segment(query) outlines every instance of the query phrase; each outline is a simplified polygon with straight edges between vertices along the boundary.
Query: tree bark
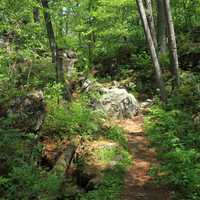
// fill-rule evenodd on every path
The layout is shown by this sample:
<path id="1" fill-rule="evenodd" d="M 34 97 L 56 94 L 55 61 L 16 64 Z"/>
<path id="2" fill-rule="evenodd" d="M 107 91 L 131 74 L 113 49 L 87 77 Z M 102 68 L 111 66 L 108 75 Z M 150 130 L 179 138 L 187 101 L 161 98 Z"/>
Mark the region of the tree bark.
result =
<path id="1" fill-rule="evenodd" d="M 37 8 L 36 6 L 33 10 L 33 18 L 35 23 L 39 23 L 40 21 L 40 14 L 38 6 Z"/>
<path id="2" fill-rule="evenodd" d="M 58 47 L 56 50 L 56 71 L 57 69 L 56 75 L 57 73 L 57 78 L 58 82 L 63 83 L 65 82 L 64 78 L 64 74 L 63 61 L 63 56 L 64 52 L 62 48 L 59 49 Z"/>
<path id="3" fill-rule="evenodd" d="M 44 9 L 44 16 L 47 32 L 48 37 L 51 51 L 52 53 L 52 62 L 55 63 L 57 83 L 61 83 L 64 87 L 63 92 L 63 96 L 65 100 L 71 100 L 71 93 L 68 85 L 65 80 L 64 69 L 63 56 L 64 58 L 64 52 L 62 48 L 58 48 L 56 41 L 52 23 L 51 21 L 51 17 L 48 11 L 49 7 L 48 2 L 48 0 L 41 0 L 42 5 Z"/>
<path id="4" fill-rule="evenodd" d="M 57 48 L 56 51 L 56 70 L 57 78 L 57 82 L 62 84 L 63 86 L 63 96 L 65 100 L 71 101 L 71 97 L 70 84 L 67 83 L 65 79 L 64 66 L 64 49 L 60 48 Z"/>
<path id="5" fill-rule="evenodd" d="M 92 65 L 93 59 L 94 50 L 95 46 L 95 33 L 96 32 L 92 31 L 88 34 L 88 57 L 89 65 Z M 88 8 L 88 12 L 90 17 L 88 23 L 90 28 L 94 27 L 93 26 L 93 20 L 91 18 L 91 14 L 93 7 L 93 3 L 95 3 L 91 0 L 89 2 Z"/>
<path id="6" fill-rule="evenodd" d="M 166 101 L 166 93 L 163 80 L 162 78 L 162 74 L 156 51 L 153 40 L 151 35 L 150 28 L 149 28 L 147 19 L 144 7 L 143 2 L 142 0 L 137 0 L 137 3 L 141 19 L 143 23 L 144 30 L 149 47 L 150 53 L 151 53 L 152 61 L 154 66 L 156 78 L 157 84 L 160 91 L 161 100 L 164 101 Z"/>
<path id="7" fill-rule="evenodd" d="M 47 31 L 50 47 L 52 54 L 52 63 L 55 63 L 56 59 L 56 52 L 57 46 L 55 37 L 53 27 L 51 20 L 51 17 L 48 11 L 49 7 L 48 2 L 48 0 L 41 0 L 42 5 L 44 9 L 44 17 Z"/>
<path id="8" fill-rule="evenodd" d="M 157 26 L 158 32 L 157 30 L 158 46 L 158 50 L 160 55 L 161 55 L 167 52 L 167 22 L 165 13 L 165 9 L 164 0 L 157 0 Z"/>
<path id="9" fill-rule="evenodd" d="M 152 4 L 152 0 L 145 0 L 146 11 L 146 15 L 150 30 L 151 34 L 154 44 L 154 45 L 156 49 L 158 45 L 156 32 L 154 20 L 153 15 Z"/>
<path id="10" fill-rule="evenodd" d="M 170 0 L 164 0 L 165 8 L 166 17 L 167 21 L 168 34 L 169 40 L 169 49 L 171 54 L 172 72 L 173 79 L 174 85 L 174 87 L 178 87 L 180 85 L 179 70 L 179 66 L 177 50 L 176 39 L 174 27 L 172 15 L 171 10 L 170 4 Z"/>

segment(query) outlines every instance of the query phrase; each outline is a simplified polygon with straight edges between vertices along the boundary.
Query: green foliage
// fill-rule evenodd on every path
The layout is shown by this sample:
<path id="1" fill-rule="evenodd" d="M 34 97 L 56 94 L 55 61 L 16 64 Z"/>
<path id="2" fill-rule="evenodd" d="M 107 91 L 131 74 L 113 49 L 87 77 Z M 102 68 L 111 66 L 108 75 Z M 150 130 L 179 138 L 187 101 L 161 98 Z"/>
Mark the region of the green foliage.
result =
<path id="1" fill-rule="evenodd" d="M 196 113 L 200 111 L 200 106 L 199 102 L 200 96 L 200 81 L 199 76 L 198 74 L 190 73 L 182 73 L 181 78 L 182 83 L 180 88 L 179 91 L 177 91 L 176 95 L 172 96 L 171 100 L 170 101 L 175 104 L 176 108 L 180 109 L 184 108 L 185 111 L 188 111 L 193 113 L 197 112 Z M 172 108 L 173 104 L 171 104 L 172 106 L 169 105 L 169 109 Z"/>
<path id="2" fill-rule="evenodd" d="M 41 147 L 38 142 L 39 137 L 29 133 L 25 135 L 17 130 L 9 128 L 10 124 L 9 119 L 7 119 L 2 121 L 2 128 L 0 131 L 0 152 L 1 170 L 2 176 L 0 173 L 0 197 L 10 200 L 19 199 L 45 199 L 54 200 L 64 195 L 60 189 L 62 178 L 58 175 L 53 173 L 53 171 L 48 172 L 41 168 L 37 163 L 40 158 L 42 148 Z M 111 128 L 103 132 L 100 126 L 101 121 L 98 115 L 84 105 L 84 102 L 73 102 L 67 105 L 63 104 L 57 104 L 57 99 L 60 98 L 60 85 L 56 85 L 48 86 L 45 93 L 48 106 L 48 115 L 42 131 L 51 131 L 58 134 L 55 136 L 69 136 L 80 135 L 86 137 L 90 137 L 100 136 L 100 134 L 107 135 L 108 138 L 119 142 L 125 146 L 127 145 L 122 130 L 116 127 Z M 120 156 L 120 160 L 117 160 L 118 164 L 113 170 L 108 170 L 102 184 L 94 190 L 76 198 L 81 199 L 89 199 L 93 198 L 102 199 L 108 199 L 111 197 L 118 200 L 122 187 L 124 170 L 130 165 L 131 161 L 129 153 L 122 147 L 106 151 L 100 151 L 98 157 L 104 164 Z"/>
<path id="3" fill-rule="evenodd" d="M 154 84 L 152 81 L 153 79 L 153 73 L 151 59 L 147 52 L 144 50 L 142 51 L 139 52 L 141 53 L 133 55 L 132 58 L 133 62 L 137 65 L 135 67 L 137 78 L 136 83 L 136 87 L 137 91 L 141 92 L 146 93 L 146 92 L 151 93 L 152 88 L 156 86 Z M 151 86 L 153 85 L 153 87 Z"/>
<path id="4" fill-rule="evenodd" d="M 115 126 L 113 126 L 110 128 L 104 133 L 106 138 L 114 141 L 118 143 L 124 147 L 127 148 L 127 139 L 124 133 L 124 130 L 122 128 Z"/>
<path id="5" fill-rule="evenodd" d="M 102 149 L 97 152 L 98 161 L 99 159 L 102 163 L 107 164 L 111 161 L 117 162 L 117 166 L 123 168 L 121 169 L 126 169 L 131 163 L 131 157 L 129 153 L 126 150 L 119 146 L 108 149 Z"/>
<path id="6" fill-rule="evenodd" d="M 200 127 L 195 125 L 193 117 L 196 112 L 199 112 L 199 95 L 197 83 L 200 79 L 193 77 L 187 75 L 187 79 L 184 75 L 184 82 L 179 91 L 177 91 L 177 95 L 172 97 L 169 102 L 164 108 L 161 106 L 156 106 L 152 107 L 150 112 L 146 119 L 146 131 L 152 142 L 157 148 L 158 155 L 161 161 L 160 167 L 154 170 L 154 175 L 157 175 L 158 180 L 163 183 L 171 186 L 180 192 L 177 194 L 180 195 L 178 198 L 190 200 L 200 198 L 199 188 L 200 184 L 199 171 L 200 173 L 200 150 L 199 152 L 200 144 L 200 139 L 199 135 L 200 131 Z"/>
<path id="7" fill-rule="evenodd" d="M 9 128 L 9 120 L 8 119 L 4 120 L 1 120 L 0 139 L 0 159 L 1 163 L 0 170 L 0 198 L 9 200 L 20 199 L 26 200 L 40 197 L 43 199 L 55 199 L 59 196 L 60 178 L 55 176 L 54 174 L 48 173 L 44 171 L 37 166 L 37 161 L 41 153 L 41 149 L 40 145 L 37 145 L 37 137 L 35 137 L 30 133 L 26 135 L 14 129 Z"/>
<path id="8" fill-rule="evenodd" d="M 127 141 L 122 130 L 118 127 L 102 128 L 104 117 L 97 113 L 87 106 L 90 99 L 98 98 L 97 93 L 91 93 L 72 102 L 63 102 L 63 85 L 55 83 L 56 76 L 55 64 L 51 62 L 51 52 L 48 39 L 40 1 L 34 0 L 1 0 L 0 7 L 0 116 L 9 105 L 10 100 L 34 89 L 44 89 L 45 97 L 48 109 L 46 119 L 39 135 L 50 137 L 50 135 L 57 136 L 72 136 L 79 135 L 93 139 L 100 136 L 114 141 L 127 149 Z M 116 78 L 120 79 L 132 77 L 132 81 L 136 79 L 133 91 L 135 92 L 135 84 L 137 92 L 153 94 L 152 90 L 155 86 L 151 62 L 142 28 L 139 20 L 136 3 L 131 0 L 83 0 L 69 1 L 63 0 L 57 1 L 49 0 L 49 7 L 48 12 L 50 13 L 57 44 L 59 48 L 72 49 L 78 54 L 77 70 L 81 71 L 90 70 L 95 65 L 101 64 L 102 68 L 108 70 L 112 66 L 117 72 Z M 157 176 L 163 183 L 175 186 L 182 194 L 182 199 L 200 199 L 199 185 L 200 159 L 199 151 L 200 145 L 200 123 L 195 122 L 200 112 L 200 80 L 199 75 L 182 73 L 182 86 L 173 94 L 165 107 L 160 106 L 152 107 L 146 123 L 146 129 L 153 143 L 158 148 L 162 166 L 154 172 L 163 176 Z M 41 153 L 41 147 L 38 143 L 36 135 L 30 133 L 26 135 L 11 127 L 10 118 L 5 119 L 0 119 L 0 199 L 20 199 L 25 200 L 34 199 L 51 200 L 60 198 L 60 178 L 50 172 L 48 173 L 37 165 L 38 160 Z M 177 36 L 179 53 L 199 52 L 199 40 L 200 0 L 189 1 L 175 0 L 171 1 Z M 103 184 L 98 188 L 80 197 L 81 200 L 94 199 L 100 200 L 111 199 L 117 200 L 122 186 L 122 178 L 125 165 L 129 161 L 127 151 L 120 149 L 125 159 L 120 169 L 115 169 L 108 172 Z M 118 154 L 118 150 L 114 151 L 101 152 L 101 158 L 107 162 Z M 160 59 L 164 72 L 169 71 L 169 55 L 163 55 Z M 39 22 L 33 22 L 33 11 L 36 7 L 39 11 Z M 108 76 L 100 78 L 107 80 L 113 80 L 112 73 Z M 168 73 L 164 73 L 165 78 L 168 79 Z M 116 60 L 116 64 L 112 60 Z"/>
<path id="9" fill-rule="evenodd" d="M 9 174 L 10 179 L 6 186 L 7 195 L 6 195 L 8 199 L 23 199 L 38 198 L 38 197 L 44 199 L 55 199 L 59 197 L 60 177 L 56 177 L 55 175 L 50 175 L 46 178 L 47 174 L 46 174 L 36 167 L 28 165 L 29 164 L 25 164 L 19 167 L 13 167 L 12 171 Z"/>
<path id="10" fill-rule="evenodd" d="M 90 191 L 85 195 L 78 197 L 77 200 L 98 200 L 111 200 L 109 199 L 119 200 L 123 186 L 123 177 L 124 173 L 120 168 L 118 169 L 113 169 L 107 172 L 107 173 L 105 176 L 105 178 L 103 184 L 98 188 L 96 190 Z"/>
<path id="11" fill-rule="evenodd" d="M 45 93 L 47 101 L 48 113 L 44 124 L 43 131 L 48 132 L 53 132 L 53 134 L 63 135 L 70 136 L 74 135 L 89 136 L 94 136 L 100 132 L 100 128 L 101 118 L 100 114 L 94 111 L 90 108 L 87 106 L 87 102 L 84 100 L 88 98 L 83 98 L 77 101 L 76 101 L 69 103 L 58 103 L 58 100 L 62 101 L 62 95 L 61 97 L 62 91 L 62 86 L 58 84 L 54 84 L 48 86 Z"/>

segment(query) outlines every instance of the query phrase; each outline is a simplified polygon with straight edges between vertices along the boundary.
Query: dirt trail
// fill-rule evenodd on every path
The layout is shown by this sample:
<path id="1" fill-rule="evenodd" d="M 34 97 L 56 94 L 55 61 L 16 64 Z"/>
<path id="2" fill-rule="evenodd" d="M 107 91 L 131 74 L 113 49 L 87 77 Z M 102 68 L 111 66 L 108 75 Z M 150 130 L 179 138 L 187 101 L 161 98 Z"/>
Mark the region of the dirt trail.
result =
<path id="1" fill-rule="evenodd" d="M 118 123 L 127 131 L 128 137 L 129 151 L 133 154 L 134 158 L 133 164 L 127 172 L 125 178 L 124 189 L 121 200 L 171 200 L 169 193 L 166 189 L 156 186 L 153 182 L 152 177 L 148 175 L 151 166 L 157 164 L 156 155 L 154 149 L 150 147 L 149 141 L 145 135 L 143 129 L 143 116 L 138 116 L 133 119 L 119 121 Z"/>

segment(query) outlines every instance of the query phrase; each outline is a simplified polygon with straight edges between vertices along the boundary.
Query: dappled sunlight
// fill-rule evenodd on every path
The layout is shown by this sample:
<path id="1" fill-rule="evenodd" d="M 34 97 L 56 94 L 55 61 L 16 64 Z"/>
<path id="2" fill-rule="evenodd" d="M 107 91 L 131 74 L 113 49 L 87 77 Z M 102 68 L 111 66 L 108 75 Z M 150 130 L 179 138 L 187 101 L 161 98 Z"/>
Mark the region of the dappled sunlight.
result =
<path id="1" fill-rule="evenodd" d="M 129 150 L 134 156 L 134 161 L 132 165 L 127 172 L 125 177 L 124 184 L 124 191 L 122 195 L 122 199 L 125 200 L 141 199 L 144 200 L 170 200 L 170 193 L 168 189 L 161 187 L 156 186 L 153 178 L 149 175 L 151 167 L 159 164 L 156 158 L 156 151 L 152 148 L 150 143 L 144 133 L 143 126 L 143 116 L 138 116 L 131 119 L 123 120 L 118 124 L 126 130 L 128 138 L 128 142 Z"/>

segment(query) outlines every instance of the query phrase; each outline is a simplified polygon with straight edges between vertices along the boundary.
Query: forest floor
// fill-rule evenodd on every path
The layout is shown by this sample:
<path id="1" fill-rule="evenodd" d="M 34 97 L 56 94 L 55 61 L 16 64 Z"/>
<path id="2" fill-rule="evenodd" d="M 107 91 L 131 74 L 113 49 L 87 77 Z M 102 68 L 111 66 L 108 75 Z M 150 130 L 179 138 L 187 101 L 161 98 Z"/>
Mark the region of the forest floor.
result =
<path id="1" fill-rule="evenodd" d="M 143 116 L 138 116 L 131 119 L 118 121 L 118 124 L 125 129 L 128 135 L 128 140 L 129 150 L 133 157 L 133 163 L 126 173 L 124 183 L 124 189 L 121 200 L 170 200 L 170 193 L 168 189 L 161 187 L 157 186 L 152 178 L 149 174 L 150 169 L 153 165 L 157 165 L 159 164 L 156 158 L 156 154 L 155 150 L 151 147 L 150 143 L 147 137 L 145 136 L 143 126 Z"/>

